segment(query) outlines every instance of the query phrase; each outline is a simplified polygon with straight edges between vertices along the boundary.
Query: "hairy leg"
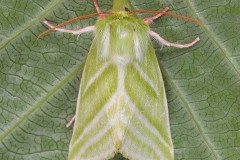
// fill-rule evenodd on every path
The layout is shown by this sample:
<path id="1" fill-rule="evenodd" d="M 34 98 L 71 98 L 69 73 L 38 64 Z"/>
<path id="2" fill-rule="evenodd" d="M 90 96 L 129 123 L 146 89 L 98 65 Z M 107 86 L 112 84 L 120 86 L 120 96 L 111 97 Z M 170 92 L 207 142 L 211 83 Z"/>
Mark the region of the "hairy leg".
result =
<path id="1" fill-rule="evenodd" d="M 151 36 L 152 37 L 162 44 L 167 46 L 171 46 L 179 48 L 187 48 L 192 46 L 200 40 L 198 36 L 196 39 L 189 43 L 185 44 L 172 43 L 164 39 L 158 34 L 156 32 L 150 31 L 149 32 L 149 33 Z"/>
<path id="2" fill-rule="evenodd" d="M 169 8 L 167 7 L 165 7 L 162 13 L 160 13 L 152 17 L 145 18 L 144 21 L 147 23 L 151 23 L 156 19 L 162 16 L 163 15 L 165 15 L 163 14 L 169 10 Z"/>
<path id="3" fill-rule="evenodd" d="M 96 12 L 100 15 L 99 16 L 100 19 L 104 19 L 105 17 L 102 13 L 102 12 L 97 2 L 97 0 L 93 0 L 94 5 L 96 10 L 98 11 Z"/>
<path id="4" fill-rule="evenodd" d="M 54 28 L 55 32 L 56 31 L 67 33 L 71 33 L 75 35 L 78 35 L 82 33 L 90 32 L 95 30 L 95 27 L 93 26 L 89 26 L 82 28 L 74 30 L 65 29 L 61 28 L 57 28 L 49 22 L 46 20 L 45 19 L 44 24 L 45 24 L 50 28 Z"/>
<path id="5" fill-rule="evenodd" d="M 73 116 L 69 122 L 68 122 L 66 126 L 67 128 L 71 126 L 74 122 L 76 117 L 76 115 L 74 115 L 74 118 Z"/>

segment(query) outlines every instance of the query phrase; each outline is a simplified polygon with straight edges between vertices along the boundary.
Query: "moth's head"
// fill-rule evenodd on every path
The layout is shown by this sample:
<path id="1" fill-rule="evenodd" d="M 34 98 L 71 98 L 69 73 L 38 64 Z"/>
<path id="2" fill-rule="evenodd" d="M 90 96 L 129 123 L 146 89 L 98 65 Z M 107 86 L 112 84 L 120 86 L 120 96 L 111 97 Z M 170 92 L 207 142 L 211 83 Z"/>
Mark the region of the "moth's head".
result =
<path id="1" fill-rule="evenodd" d="M 118 12 L 123 11 L 127 12 L 135 10 L 135 9 L 131 4 L 129 1 L 130 0 L 114 0 L 114 1 L 113 5 L 114 3 L 112 10 L 114 12 Z"/>

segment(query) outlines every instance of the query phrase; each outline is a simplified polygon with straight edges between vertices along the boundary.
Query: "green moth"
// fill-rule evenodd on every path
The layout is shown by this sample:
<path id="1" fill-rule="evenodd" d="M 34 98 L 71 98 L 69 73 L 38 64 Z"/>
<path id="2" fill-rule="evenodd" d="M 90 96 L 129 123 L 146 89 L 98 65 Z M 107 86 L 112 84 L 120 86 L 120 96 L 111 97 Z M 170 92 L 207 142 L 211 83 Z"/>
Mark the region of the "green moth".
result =
<path id="1" fill-rule="evenodd" d="M 150 38 L 152 37 L 164 45 L 182 48 L 194 45 L 200 39 L 198 38 L 188 44 L 179 44 L 171 43 L 165 40 L 156 33 L 150 30 L 149 23 L 156 19 L 167 12 L 168 8 L 152 17 L 141 19 L 135 14 L 134 9 L 129 0 L 114 0 L 112 12 L 102 12 L 99 7 L 96 0 L 93 1 L 100 19 L 93 26 L 89 26 L 76 30 L 62 29 L 61 25 L 55 26 L 47 21 L 43 22 L 53 30 L 70 33 L 78 35 L 82 33 L 93 31 L 96 33 L 88 55 L 82 77 L 75 116 L 72 120 L 75 120 L 73 133 L 69 148 L 68 160 L 104 160 L 112 158 L 116 153 L 120 153 L 125 157 L 131 160 L 174 160 L 173 144 L 171 138 L 167 103 L 163 80 L 154 50 Z"/>

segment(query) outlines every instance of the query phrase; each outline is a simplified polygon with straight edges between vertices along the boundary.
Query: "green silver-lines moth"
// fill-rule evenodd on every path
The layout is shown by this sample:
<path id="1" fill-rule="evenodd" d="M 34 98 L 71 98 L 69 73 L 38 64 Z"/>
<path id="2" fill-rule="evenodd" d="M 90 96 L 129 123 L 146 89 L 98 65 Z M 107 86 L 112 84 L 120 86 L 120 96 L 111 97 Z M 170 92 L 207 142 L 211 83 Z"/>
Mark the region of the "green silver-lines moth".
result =
<path id="1" fill-rule="evenodd" d="M 94 31 L 95 37 L 91 46 L 86 62 L 81 81 L 74 126 L 73 133 L 69 148 L 68 160 L 106 160 L 112 158 L 116 153 L 120 153 L 126 158 L 133 160 L 174 160 L 174 155 L 173 146 L 171 138 L 167 103 L 163 80 L 151 41 L 150 37 L 152 37 L 164 45 L 182 48 L 191 46 L 197 42 L 200 38 L 197 38 L 189 44 L 179 44 L 171 43 L 163 39 L 156 33 L 150 30 L 149 23 L 162 15 L 169 8 L 165 8 L 164 12 L 149 18 L 141 19 L 135 14 L 130 14 L 134 9 L 129 0 L 114 0 L 113 5 L 112 14 L 104 15 L 98 5 L 96 0 L 92 0 L 99 15 L 99 19 L 94 26 L 89 26 L 75 30 L 64 29 L 53 25 L 46 21 L 43 22 L 54 30 L 78 35 L 87 32 Z"/>

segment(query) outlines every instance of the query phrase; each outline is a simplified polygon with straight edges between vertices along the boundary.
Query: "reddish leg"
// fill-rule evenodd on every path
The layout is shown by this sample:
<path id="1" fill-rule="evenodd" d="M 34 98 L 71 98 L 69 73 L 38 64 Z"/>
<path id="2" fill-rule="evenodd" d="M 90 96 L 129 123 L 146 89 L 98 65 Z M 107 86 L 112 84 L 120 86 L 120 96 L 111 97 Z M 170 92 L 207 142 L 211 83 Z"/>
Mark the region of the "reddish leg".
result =
<path id="1" fill-rule="evenodd" d="M 158 34 L 156 32 L 150 31 L 149 32 L 150 36 L 151 36 L 159 42 L 164 45 L 169 46 L 180 48 L 187 48 L 192 46 L 200 40 L 199 37 L 198 37 L 191 42 L 186 44 L 184 44 L 172 43 L 168 41 L 163 38 Z M 162 13 L 157 14 L 157 15 L 152 17 L 146 18 L 143 20 L 147 23 L 151 23 L 156 19 L 162 16 L 163 15 L 165 15 L 163 14 L 169 10 L 168 6 L 167 8 L 166 6 Z"/>
<path id="2" fill-rule="evenodd" d="M 145 18 L 144 21 L 147 23 L 151 23 L 156 19 L 162 16 L 163 15 L 165 15 L 163 14 L 169 10 L 169 8 L 167 7 L 165 7 L 162 13 L 160 13 L 152 17 Z"/>
<path id="3" fill-rule="evenodd" d="M 96 10 L 98 11 L 96 12 L 100 15 L 99 16 L 100 19 L 104 19 L 105 17 L 102 13 L 102 12 L 97 2 L 97 0 L 93 0 L 94 5 Z"/>

